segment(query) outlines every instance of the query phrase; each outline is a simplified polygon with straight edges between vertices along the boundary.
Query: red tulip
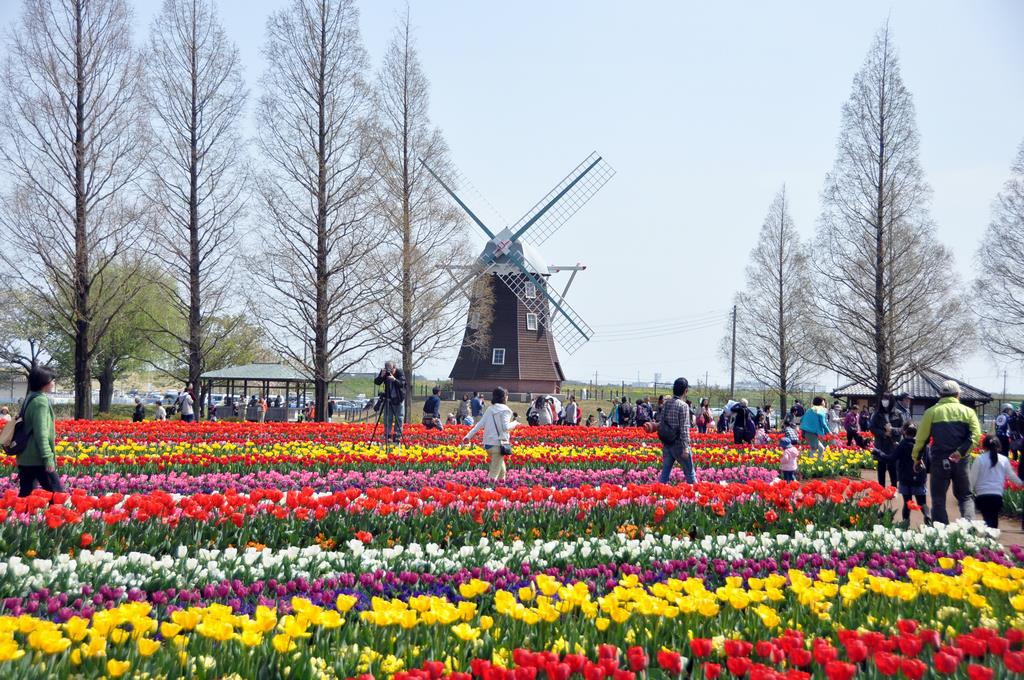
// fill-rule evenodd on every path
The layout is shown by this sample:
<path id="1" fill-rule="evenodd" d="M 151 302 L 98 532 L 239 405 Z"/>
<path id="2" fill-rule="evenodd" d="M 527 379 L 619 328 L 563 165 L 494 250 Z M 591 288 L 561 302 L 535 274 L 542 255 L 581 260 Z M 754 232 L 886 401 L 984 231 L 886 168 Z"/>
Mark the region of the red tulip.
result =
<path id="1" fill-rule="evenodd" d="M 915 620 L 901 619 L 897 623 L 897 627 L 902 635 L 913 635 L 917 630 L 920 624 Z"/>
<path id="2" fill-rule="evenodd" d="M 584 669 L 583 676 L 586 680 L 602 680 L 605 676 L 604 670 L 601 666 L 594 664 L 587 664 Z"/>
<path id="3" fill-rule="evenodd" d="M 732 656 L 727 658 L 726 664 L 729 671 L 732 674 L 739 677 L 745 676 L 753 664 L 753 663 L 750 659 L 744 656 Z"/>
<path id="4" fill-rule="evenodd" d="M 436 680 L 444 674 L 445 670 L 444 663 L 439 661 L 431 661 L 427 660 L 423 665 L 424 670 L 426 670 L 432 680 Z"/>
<path id="5" fill-rule="evenodd" d="M 660 668 L 668 674 L 673 675 L 680 675 L 683 670 L 682 658 L 680 654 L 674 651 L 664 650 L 659 650 L 657 654 L 657 661 Z"/>
<path id="6" fill-rule="evenodd" d="M 918 680 L 923 676 L 927 669 L 927 664 L 916 658 L 903 658 L 901 665 L 901 670 L 904 676 L 910 680 Z"/>
<path id="7" fill-rule="evenodd" d="M 691 651 L 696 658 L 706 658 L 711 655 L 712 647 L 712 642 L 710 639 L 700 638 L 693 638 L 690 642 Z"/>
<path id="8" fill-rule="evenodd" d="M 1009 671 L 1017 673 L 1024 673 L 1024 652 L 1011 652 L 1006 653 L 1003 657 L 1004 664 Z"/>
<path id="9" fill-rule="evenodd" d="M 922 641 L 918 637 L 911 635 L 905 634 L 898 637 L 898 644 L 901 652 L 908 657 L 916 657 L 921 651 L 923 647 Z"/>
<path id="10" fill-rule="evenodd" d="M 789 651 L 788 656 L 790 661 L 795 667 L 800 668 L 806 667 L 810 665 L 812 660 L 812 656 L 810 652 L 805 649 L 799 648 L 795 648 Z"/>
<path id="11" fill-rule="evenodd" d="M 874 657 L 875 664 L 881 674 L 885 676 L 894 676 L 899 672 L 900 666 L 900 657 L 887 652 L 878 652 Z"/>
<path id="12" fill-rule="evenodd" d="M 828 680 L 849 680 L 854 677 L 857 671 L 857 665 L 836 660 L 831 660 L 825 666 L 825 674 Z"/>
<path id="13" fill-rule="evenodd" d="M 585 656 L 576 654 L 566 654 L 561 661 L 567 665 L 568 665 L 572 673 L 581 673 L 588 662 Z"/>
<path id="14" fill-rule="evenodd" d="M 970 680 L 991 680 L 995 672 L 990 668 L 985 667 L 977 664 L 970 664 L 967 668 L 968 676 Z"/>
<path id="15" fill-rule="evenodd" d="M 727 656 L 734 657 L 748 657 L 753 649 L 752 643 L 742 640 L 736 640 L 730 639 L 725 641 L 724 648 Z"/>
<path id="16" fill-rule="evenodd" d="M 848 660 L 853 663 L 859 663 L 867 658 L 868 654 L 868 649 L 866 645 L 859 640 L 855 640 L 846 645 L 845 649 Z"/>
<path id="17" fill-rule="evenodd" d="M 937 651 L 932 657 L 932 664 L 938 672 L 944 675 L 951 675 L 956 672 L 956 669 L 959 665 L 959 660 L 954 655 L 941 651 Z"/>
<path id="18" fill-rule="evenodd" d="M 722 669 L 720 664 L 708 662 L 704 666 L 704 677 L 708 680 L 715 680 L 721 676 Z"/>

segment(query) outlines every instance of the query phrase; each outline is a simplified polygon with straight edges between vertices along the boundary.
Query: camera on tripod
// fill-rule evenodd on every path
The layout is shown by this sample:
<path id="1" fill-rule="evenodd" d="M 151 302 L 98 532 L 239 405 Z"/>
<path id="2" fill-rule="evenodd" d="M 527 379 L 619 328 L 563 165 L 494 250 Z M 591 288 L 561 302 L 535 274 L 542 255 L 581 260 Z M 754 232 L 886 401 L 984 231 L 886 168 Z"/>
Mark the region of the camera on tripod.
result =
<path id="1" fill-rule="evenodd" d="M 380 412 L 384 405 L 386 401 L 386 396 L 384 392 L 380 392 L 375 402 L 372 410 L 376 413 Z"/>

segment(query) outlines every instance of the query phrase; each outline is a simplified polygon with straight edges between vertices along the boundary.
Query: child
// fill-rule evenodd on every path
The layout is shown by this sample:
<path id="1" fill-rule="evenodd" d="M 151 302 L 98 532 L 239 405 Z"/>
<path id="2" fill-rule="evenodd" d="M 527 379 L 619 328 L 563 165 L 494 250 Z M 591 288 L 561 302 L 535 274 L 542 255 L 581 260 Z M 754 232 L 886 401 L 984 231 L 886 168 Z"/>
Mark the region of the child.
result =
<path id="1" fill-rule="evenodd" d="M 793 414 L 787 414 L 784 420 L 782 429 L 784 436 L 792 442 L 799 441 L 799 435 L 796 428 Z"/>
<path id="2" fill-rule="evenodd" d="M 800 454 L 796 446 L 794 446 L 790 438 L 785 437 L 780 440 L 780 446 L 782 450 L 780 460 L 780 468 L 782 475 L 783 481 L 795 481 L 796 472 L 798 468 L 798 462 Z"/>
<path id="3" fill-rule="evenodd" d="M 1001 454 L 1001 443 L 997 436 L 986 435 L 982 443 L 983 453 L 972 462 L 969 474 L 971 489 L 975 495 L 975 505 L 981 513 L 987 526 L 993 528 L 998 528 L 998 519 L 1003 503 L 1004 489 L 1007 477 L 1017 485 L 1023 484 L 1006 456 Z"/>
<path id="4" fill-rule="evenodd" d="M 898 492 L 902 495 L 904 502 L 902 513 L 903 520 L 909 522 L 911 510 L 910 502 L 912 498 L 920 508 L 926 525 L 931 525 L 930 511 L 926 504 L 926 487 L 929 452 L 927 446 L 922 458 L 924 465 L 916 468 L 912 455 L 918 428 L 911 422 L 904 427 L 902 438 L 891 454 L 876 448 L 871 453 L 879 460 L 879 465 L 895 463 L 898 481 Z"/>

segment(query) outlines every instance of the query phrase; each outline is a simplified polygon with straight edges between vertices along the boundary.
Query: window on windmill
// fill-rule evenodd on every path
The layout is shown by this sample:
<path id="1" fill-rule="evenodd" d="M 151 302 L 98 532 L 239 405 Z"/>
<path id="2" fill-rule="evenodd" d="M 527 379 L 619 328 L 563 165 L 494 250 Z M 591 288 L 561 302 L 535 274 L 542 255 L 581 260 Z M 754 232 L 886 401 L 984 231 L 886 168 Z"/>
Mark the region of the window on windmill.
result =
<path id="1" fill-rule="evenodd" d="M 505 348 L 494 348 L 492 352 L 492 365 L 504 365 L 505 361 Z"/>
<path id="2" fill-rule="evenodd" d="M 480 312 L 474 311 L 469 313 L 468 326 L 472 329 L 478 329 L 480 325 L 480 318 L 481 320 Z"/>
<path id="3" fill-rule="evenodd" d="M 536 299 L 537 295 L 536 285 L 530 281 L 525 284 L 525 297 L 528 299 Z"/>
<path id="4" fill-rule="evenodd" d="M 526 318 L 527 329 L 531 331 L 536 331 L 538 328 L 538 315 L 535 313 L 527 313 Z"/>

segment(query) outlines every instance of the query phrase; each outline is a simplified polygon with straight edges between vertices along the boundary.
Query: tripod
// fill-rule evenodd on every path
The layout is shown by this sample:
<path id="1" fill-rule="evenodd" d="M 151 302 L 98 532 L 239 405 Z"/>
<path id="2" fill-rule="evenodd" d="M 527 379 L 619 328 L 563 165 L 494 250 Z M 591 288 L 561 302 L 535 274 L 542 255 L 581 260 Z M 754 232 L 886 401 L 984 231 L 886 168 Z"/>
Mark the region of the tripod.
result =
<path id="1" fill-rule="evenodd" d="M 390 454 L 392 443 L 387 430 L 387 423 L 391 424 L 391 433 L 393 436 L 398 428 L 398 420 L 394 417 L 393 406 L 388 398 L 382 394 L 379 398 L 375 425 L 368 443 L 373 444 L 376 440 L 376 433 L 383 419 L 385 423 L 385 430 L 383 434 L 385 453 L 386 455 Z"/>

